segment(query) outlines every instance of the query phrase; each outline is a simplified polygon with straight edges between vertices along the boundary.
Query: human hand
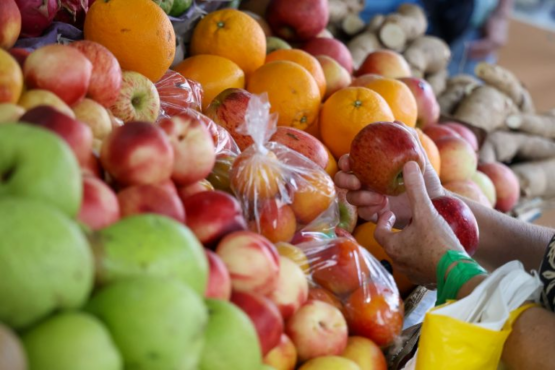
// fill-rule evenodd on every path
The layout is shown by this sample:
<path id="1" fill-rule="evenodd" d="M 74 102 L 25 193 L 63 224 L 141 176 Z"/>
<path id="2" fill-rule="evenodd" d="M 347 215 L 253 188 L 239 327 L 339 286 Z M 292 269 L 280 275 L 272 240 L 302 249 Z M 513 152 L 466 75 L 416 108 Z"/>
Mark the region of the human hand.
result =
<path id="1" fill-rule="evenodd" d="M 413 217 L 409 225 L 399 232 L 393 232 L 392 228 L 395 222 L 395 214 L 388 210 L 380 212 L 374 236 L 377 242 L 383 247 L 385 251 L 392 259 L 397 269 L 408 276 L 411 282 L 429 287 L 433 287 L 437 283 L 436 271 L 439 261 L 447 250 L 456 250 L 464 252 L 464 249 L 449 226 L 436 210 L 429 197 L 424 178 L 416 162 L 410 162 L 405 165 L 403 172 L 405 182 L 407 198 Z"/>
<path id="2" fill-rule="evenodd" d="M 484 30 L 484 38 L 472 42 L 469 46 L 469 57 L 473 59 L 482 60 L 506 44 L 508 36 L 508 21 L 506 17 L 497 15 L 493 15 L 487 20 Z"/>
<path id="3" fill-rule="evenodd" d="M 364 188 L 358 178 L 351 172 L 349 164 L 349 156 L 348 154 L 341 157 L 338 163 L 339 171 L 335 176 L 335 182 L 338 187 L 348 190 L 347 199 L 349 203 L 358 207 L 358 213 L 360 217 L 368 221 L 377 222 L 378 214 L 385 211 L 391 211 L 395 214 L 397 222 L 396 227 L 401 228 L 405 226 L 412 217 L 412 213 L 406 192 L 396 197 L 388 197 L 374 192 Z M 436 173 L 426 155 L 425 158 L 425 164 L 424 177 L 428 193 L 431 198 L 442 196 L 446 194 Z M 412 129 L 409 129 L 418 142 L 421 147 L 421 152 L 426 153 L 422 147 L 416 131 Z"/>

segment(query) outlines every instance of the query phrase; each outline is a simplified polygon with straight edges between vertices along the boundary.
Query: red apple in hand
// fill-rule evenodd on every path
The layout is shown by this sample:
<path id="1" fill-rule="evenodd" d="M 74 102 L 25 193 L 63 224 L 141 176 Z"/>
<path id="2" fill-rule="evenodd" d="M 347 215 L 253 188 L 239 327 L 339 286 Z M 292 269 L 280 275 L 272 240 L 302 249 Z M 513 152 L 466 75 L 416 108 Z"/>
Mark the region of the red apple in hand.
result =
<path id="1" fill-rule="evenodd" d="M 349 324 L 350 333 L 367 338 L 373 341 L 378 345 L 382 347 L 390 345 L 401 333 L 403 322 L 403 310 L 401 300 L 397 292 L 393 292 L 388 288 L 377 285 L 371 282 L 369 282 L 355 291 L 348 299 L 345 305 L 345 309 L 347 320 Z"/>
<path id="2" fill-rule="evenodd" d="M 231 298 L 231 302 L 238 306 L 247 314 L 253 323 L 257 331 L 263 356 L 267 354 L 275 347 L 279 344 L 283 330 L 283 320 L 276 306 L 267 298 L 259 294 L 235 292 L 234 290 Z"/>
<path id="3" fill-rule="evenodd" d="M 444 218 L 455 234 L 466 251 L 471 257 L 476 251 L 479 244 L 479 231 L 477 222 L 474 215 L 468 206 L 462 201 L 456 198 L 447 196 L 435 198 L 431 201 L 439 214 Z"/>
<path id="4" fill-rule="evenodd" d="M 199 118 L 200 113 L 193 111 L 189 111 L 180 114 L 171 118 L 164 119 L 159 123 L 159 127 L 168 135 L 175 154 L 172 178 L 175 183 L 181 186 L 189 185 L 206 178 L 214 166 L 215 160 L 215 151 L 214 142 L 210 133 L 205 125 Z"/>
<path id="5" fill-rule="evenodd" d="M 71 47 L 57 44 L 50 44 L 42 47 L 36 50 L 29 55 L 26 60 L 23 69 L 26 86 L 30 89 L 43 89 L 53 92 L 67 104 L 71 106 L 84 98 L 89 86 L 93 67 L 90 61 L 79 51 Z"/>
<path id="6" fill-rule="evenodd" d="M 386 195 L 398 195 L 405 191 L 404 183 L 402 178 L 404 165 L 408 162 L 416 160 L 423 172 L 425 164 L 424 155 L 415 137 L 400 123 L 377 122 L 368 125 L 360 131 L 352 142 L 349 159 L 351 169 L 364 185 L 375 192 Z"/>
<path id="7" fill-rule="evenodd" d="M 286 40 L 295 41 L 303 41 L 311 39 L 317 36 L 326 27 L 329 17 L 328 0 L 272 0 L 269 5 L 266 12 L 266 16 L 269 24 L 274 34 Z"/>
<path id="8" fill-rule="evenodd" d="M 112 175 L 119 184 L 126 185 L 157 184 L 169 179 L 173 169 L 174 151 L 168 138 L 161 129 L 147 122 L 130 122 L 113 130 L 104 141 L 101 150 L 101 162 L 104 169 Z"/>
<path id="9" fill-rule="evenodd" d="M 325 147 L 320 141 L 313 136 L 303 131 L 290 127 L 281 126 L 277 127 L 275 132 L 270 139 L 270 141 L 277 142 L 303 155 L 315 163 L 323 169 L 326 169 L 329 159 L 329 157 Z"/>
<path id="10" fill-rule="evenodd" d="M 502 212 L 508 212 L 515 206 L 519 199 L 520 195 L 520 184 L 517 177 L 511 169 L 504 164 L 495 162 L 496 163 L 488 163 L 482 164 L 478 167 L 479 171 L 483 172 L 490 178 L 494 185 L 497 198 L 494 208 Z"/>
<path id="11" fill-rule="evenodd" d="M 187 218 L 186 224 L 204 246 L 209 247 L 213 246 L 217 243 L 226 235 L 232 232 L 246 229 L 246 222 L 243 216 L 241 207 L 238 201 L 233 197 L 227 193 L 220 191 L 208 191 L 198 193 L 190 196 L 183 201 Z"/>
<path id="12" fill-rule="evenodd" d="M 180 222 L 185 222 L 185 213 L 183 205 L 176 191 L 168 189 L 168 186 L 153 184 L 146 184 L 127 187 L 121 191 L 117 195 L 122 217 L 146 213 L 153 213 L 163 215 L 174 219 Z"/>
<path id="13" fill-rule="evenodd" d="M 325 55 L 335 60 L 347 71 L 349 75 L 353 73 L 353 62 L 351 54 L 349 50 L 341 41 L 331 38 L 314 38 L 303 45 L 302 50 L 303 50 L 314 56 Z"/>
<path id="14" fill-rule="evenodd" d="M 86 125 L 75 119 L 68 116 L 49 106 L 39 106 L 28 111 L 20 118 L 20 122 L 28 123 L 42 127 L 54 132 L 63 138 L 70 147 L 76 156 L 80 165 L 87 165 L 92 149 L 92 143 L 93 137 L 91 129 Z"/>
<path id="15" fill-rule="evenodd" d="M 108 226 L 119 220 L 120 216 L 120 210 L 117 197 L 111 188 L 99 179 L 89 176 L 83 176 L 83 198 L 80 210 L 78 216 L 78 220 L 88 226 L 93 230 L 97 230 Z"/>
<path id="16" fill-rule="evenodd" d="M 405 77 L 399 79 L 409 87 L 415 98 L 417 103 L 417 120 L 416 124 L 418 128 L 424 129 L 426 127 L 437 123 L 440 115 L 440 108 L 435 95 L 429 83 L 424 79 L 413 77 Z"/>
<path id="17" fill-rule="evenodd" d="M 278 252 L 273 244 L 261 235 L 248 231 L 237 231 L 228 235 L 221 240 L 216 249 L 216 252 L 229 270 L 234 291 L 247 292 L 255 293 L 265 295 L 272 293 L 278 284 L 280 264 Z"/>
<path id="18" fill-rule="evenodd" d="M 320 249 L 308 256 L 313 270 L 312 277 L 315 283 L 327 290 L 337 295 L 349 294 L 358 288 L 370 275 L 370 271 L 359 246 L 354 239 L 336 239 L 328 243 L 327 248 Z"/>
<path id="19" fill-rule="evenodd" d="M 207 257 L 209 265 L 209 272 L 207 288 L 205 293 L 205 297 L 229 301 L 231 297 L 232 289 L 230 274 L 224 263 L 217 254 L 209 250 L 205 249 L 205 253 Z"/>
<path id="20" fill-rule="evenodd" d="M 339 355 L 345 350 L 347 344 L 348 334 L 347 324 L 341 312 L 336 308 L 330 304 L 314 300 L 310 300 L 301 307 L 291 318 L 286 324 L 285 331 L 294 344 L 297 349 L 299 361 L 304 362 L 317 357 Z"/>
<path id="21" fill-rule="evenodd" d="M 82 40 L 71 43 L 70 46 L 80 51 L 92 64 L 92 72 L 88 89 L 87 96 L 107 108 L 114 104 L 118 98 L 122 83 L 122 70 L 115 56 L 106 48 L 98 43 L 86 40 Z"/>
<path id="22" fill-rule="evenodd" d="M 477 167 L 477 156 L 471 145 L 466 141 L 460 137 L 444 137 L 436 142 L 439 152 L 441 161 L 440 178 L 442 183 L 446 183 L 456 181 L 462 181 L 470 179 L 476 171 Z"/>

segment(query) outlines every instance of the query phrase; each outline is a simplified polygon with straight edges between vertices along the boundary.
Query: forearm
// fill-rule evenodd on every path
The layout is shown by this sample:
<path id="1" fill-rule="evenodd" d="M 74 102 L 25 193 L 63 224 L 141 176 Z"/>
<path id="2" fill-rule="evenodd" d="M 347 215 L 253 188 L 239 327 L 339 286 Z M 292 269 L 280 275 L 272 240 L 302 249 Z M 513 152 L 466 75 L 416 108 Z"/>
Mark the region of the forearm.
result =
<path id="1" fill-rule="evenodd" d="M 464 198 L 460 198 L 471 208 L 477 220 L 479 226 L 480 242 L 478 250 L 473 257 L 488 270 L 493 270 L 510 261 L 515 260 L 521 261 L 527 270 L 538 269 L 543 258 L 548 244 L 555 231 L 550 229 L 521 221 Z"/>
<path id="2" fill-rule="evenodd" d="M 502 17 L 507 18 L 510 16 L 512 10 L 513 4 L 513 0 L 499 0 L 498 4 L 495 10 L 494 11 L 493 15 Z"/>

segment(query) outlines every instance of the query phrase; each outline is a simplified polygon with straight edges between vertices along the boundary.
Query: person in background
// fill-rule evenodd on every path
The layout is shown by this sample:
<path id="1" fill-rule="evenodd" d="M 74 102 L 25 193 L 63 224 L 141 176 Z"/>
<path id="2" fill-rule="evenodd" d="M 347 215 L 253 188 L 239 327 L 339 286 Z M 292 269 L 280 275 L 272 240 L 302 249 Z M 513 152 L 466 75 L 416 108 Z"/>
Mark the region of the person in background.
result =
<path id="1" fill-rule="evenodd" d="M 368 22 L 375 14 L 387 14 L 395 11 L 401 3 L 414 3 L 423 7 L 428 17 L 429 25 L 427 33 L 441 38 L 449 44 L 452 51 L 452 58 L 449 67 L 449 74 L 453 75 L 461 73 L 474 74 L 474 68 L 479 62 L 484 61 L 495 63 L 497 58 L 496 54 L 499 48 L 506 44 L 508 36 L 508 26 L 510 13 L 513 5 L 513 0 L 373 0 L 366 0 L 366 5 L 361 14 L 362 19 Z"/>

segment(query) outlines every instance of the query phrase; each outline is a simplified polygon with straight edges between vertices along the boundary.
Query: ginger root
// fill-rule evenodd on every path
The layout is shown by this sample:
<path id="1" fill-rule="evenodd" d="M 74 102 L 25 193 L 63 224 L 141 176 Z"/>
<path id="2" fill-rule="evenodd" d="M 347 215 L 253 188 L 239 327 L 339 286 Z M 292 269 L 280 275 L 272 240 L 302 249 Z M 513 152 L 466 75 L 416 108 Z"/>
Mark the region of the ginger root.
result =
<path id="1" fill-rule="evenodd" d="M 454 113 L 454 118 L 464 121 L 490 132 L 495 130 L 504 126 L 506 118 L 511 114 L 519 112 L 511 99 L 497 89 L 487 85 L 478 86 L 460 102 Z"/>
<path id="2" fill-rule="evenodd" d="M 381 41 L 387 48 L 397 51 L 403 51 L 408 43 L 424 34 L 428 26 L 427 18 L 422 8 L 413 4 L 401 4 L 395 13 L 388 15 L 380 29 L 378 34 Z"/>
<path id="3" fill-rule="evenodd" d="M 555 142 L 545 138 L 526 134 L 507 131 L 496 131 L 489 134 L 486 142 L 493 150 L 495 156 L 495 160 L 502 162 L 511 162 L 516 159 L 525 161 L 536 160 L 541 160 L 555 157 Z M 481 152 L 481 159 L 486 160 L 482 156 L 489 155 L 487 149 Z"/>
<path id="4" fill-rule="evenodd" d="M 411 43 L 404 53 L 405 58 L 409 64 L 416 69 L 421 71 L 426 74 L 434 74 L 446 68 L 451 57 L 451 52 L 449 46 L 442 40 L 433 36 L 421 36 Z"/>
<path id="5" fill-rule="evenodd" d="M 435 73 L 426 76 L 426 81 L 430 84 L 435 95 L 438 96 L 444 92 L 447 86 L 447 81 L 448 73 L 447 69 L 443 69 Z"/>
<path id="6" fill-rule="evenodd" d="M 348 48 L 351 53 L 353 59 L 353 63 L 356 69 L 358 69 L 368 55 L 369 53 L 373 52 L 382 48 L 382 46 L 375 34 L 367 32 L 365 32 L 353 38 L 347 45 Z"/>
<path id="7" fill-rule="evenodd" d="M 540 136 L 546 138 L 555 139 L 555 116 L 549 115 L 543 115 L 527 113 L 510 115 L 506 120 L 507 127 L 526 133 Z"/>
<path id="8" fill-rule="evenodd" d="M 511 98 L 517 107 L 526 112 L 533 112 L 534 110 L 533 102 L 529 93 L 514 74 L 510 71 L 498 65 L 488 64 L 490 63 L 482 62 L 475 67 L 475 74 L 487 84 L 496 88 Z"/>
<path id="9" fill-rule="evenodd" d="M 511 168 L 515 173 L 520 183 L 521 193 L 527 197 L 550 197 L 555 196 L 555 181 L 553 178 L 553 174 L 555 174 L 555 158 L 545 160 L 522 163 L 511 166 Z"/>
<path id="10" fill-rule="evenodd" d="M 470 75 L 461 74 L 453 77 L 447 80 L 447 85 L 445 89 L 438 97 L 438 102 L 440 106 L 440 111 L 444 114 L 448 115 L 452 114 L 467 93 L 470 93 L 472 89 L 479 85 L 480 82 L 474 77 Z"/>
<path id="11" fill-rule="evenodd" d="M 361 19 L 359 15 L 352 13 L 354 14 L 349 14 L 342 20 L 341 25 L 342 30 L 349 36 L 353 36 L 359 33 L 364 30 L 366 26 L 365 22 Z"/>

